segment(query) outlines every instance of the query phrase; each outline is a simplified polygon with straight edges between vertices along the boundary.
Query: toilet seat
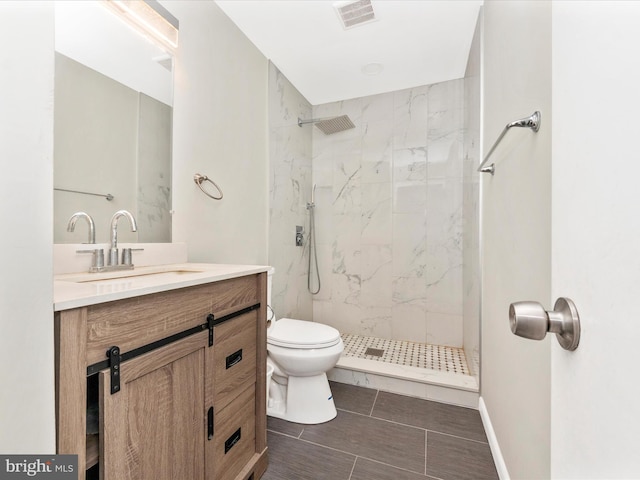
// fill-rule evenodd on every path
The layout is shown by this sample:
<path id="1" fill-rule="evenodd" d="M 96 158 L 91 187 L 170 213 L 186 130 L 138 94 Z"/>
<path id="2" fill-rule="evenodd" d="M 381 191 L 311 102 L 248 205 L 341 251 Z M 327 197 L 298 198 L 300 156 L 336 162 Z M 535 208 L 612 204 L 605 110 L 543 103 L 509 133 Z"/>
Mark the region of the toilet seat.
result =
<path id="1" fill-rule="evenodd" d="M 268 328 L 267 335 L 267 340 L 269 344 L 286 348 L 307 349 L 327 348 L 335 345 L 339 343 L 341 338 L 338 330 L 327 325 L 313 322 L 293 319 L 284 318 L 275 322 Z"/>

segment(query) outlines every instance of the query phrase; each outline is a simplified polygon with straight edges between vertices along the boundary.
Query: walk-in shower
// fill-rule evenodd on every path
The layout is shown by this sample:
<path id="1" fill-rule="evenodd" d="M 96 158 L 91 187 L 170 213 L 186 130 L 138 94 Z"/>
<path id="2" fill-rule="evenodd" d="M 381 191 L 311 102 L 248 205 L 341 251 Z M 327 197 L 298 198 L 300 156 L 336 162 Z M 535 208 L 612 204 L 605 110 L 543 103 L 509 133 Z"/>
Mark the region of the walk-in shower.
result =
<path id="1" fill-rule="evenodd" d="M 478 152 L 467 152 L 466 140 L 477 149 L 479 134 L 465 124 L 465 81 L 458 80 L 314 106 L 310 106 L 275 68 L 270 103 L 273 112 L 271 128 L 270 241 L 269 261 L 281 275 L 275 280 L 275 308 L 284 315 L 330 325 L 342 333 L 346 351 L 328 377 L 334 380 L 471 406 L 477 404 L 479 363 L 478 182 Z M 348 116 L 355 126 L 334 135 L 319 129 L 295 128 L 307 124 L 317 124 Z M 290 228 L 303 224 L 309 227 L 304 251 L 291 245 Z M 295 108 L 300 119 L 297 125 L 289 119 Z M 439 398 L 428 392 L 445 391 Z"/>
<path id="2" fill-rule="evenodd" d="M 312 129 L 312 184 L 316 184 L 314 218 L 317 228 L 318 267 L 322 277 L 322 290 L 313 297 L 313 321 L 333 326 L 343 334 L 345 351 L 329 378 L 341 382 L 366 384 L 379 388 L 423 396 L 438 388 L 454 389 L 439 399 L 470 405 L 477 400 L 478 311 L 471 306 L 478 291 L 471 282 L 479 277 L 475 272 L 477 241 L 477 217 L 472 211 L 477 202 L 478 173 L 465 167 L 464 80 L 452 81 L 313 107 L 313 116 L 317 118 L 349 114 L 358 127 L 330 137 Z M 469 158 L 478 158 L 476 153 L 470 153 Z"/>

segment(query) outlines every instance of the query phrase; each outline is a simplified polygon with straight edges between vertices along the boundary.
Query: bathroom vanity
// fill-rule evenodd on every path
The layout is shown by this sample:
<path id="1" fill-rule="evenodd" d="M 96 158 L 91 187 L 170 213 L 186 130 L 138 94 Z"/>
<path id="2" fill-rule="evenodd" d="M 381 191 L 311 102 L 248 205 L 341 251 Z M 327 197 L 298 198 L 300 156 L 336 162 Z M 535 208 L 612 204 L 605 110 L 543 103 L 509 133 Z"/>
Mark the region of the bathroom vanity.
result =
<path id="1" fill-rule="evenodd" d="M 98 469 L 101 480 L 181 479 L 236 480 L 259 479 L 266 469 L 266 267 L 198 264 L 183 264 L 140 268 L 125 274 L 76 274 L 56 275 L 54 283 L 55 310 L 57 454 L 78 454 L 79 464 L 78 479 L 85 479 L 85 471 Z"/>

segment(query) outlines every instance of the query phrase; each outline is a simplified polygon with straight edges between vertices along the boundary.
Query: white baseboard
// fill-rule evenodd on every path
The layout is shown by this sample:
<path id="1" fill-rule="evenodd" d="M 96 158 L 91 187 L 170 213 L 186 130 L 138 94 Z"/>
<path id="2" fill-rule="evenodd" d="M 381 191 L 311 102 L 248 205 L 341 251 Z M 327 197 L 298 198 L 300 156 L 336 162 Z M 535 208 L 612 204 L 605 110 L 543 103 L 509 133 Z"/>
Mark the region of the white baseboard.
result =
<path id="1" fill-rule="evenodd" d="M 494 430 L 486 406 L 482 397 L 479 397 L 479 410 L 492 454 L 498 475 L 501 480 L 510 480 L 510 477 Z"/>

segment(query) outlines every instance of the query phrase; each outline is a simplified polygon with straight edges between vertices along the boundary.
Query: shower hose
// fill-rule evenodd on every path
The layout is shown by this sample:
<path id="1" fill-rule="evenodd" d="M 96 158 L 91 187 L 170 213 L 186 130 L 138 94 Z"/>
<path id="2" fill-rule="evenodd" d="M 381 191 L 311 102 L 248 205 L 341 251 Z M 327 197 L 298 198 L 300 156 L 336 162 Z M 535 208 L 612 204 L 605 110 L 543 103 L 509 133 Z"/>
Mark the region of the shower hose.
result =
<path id="1" fill-rule="evenodd" d="M 309 242 L 308 265 L 308 291 L 313 295 L 319 293 L 321 286 L 320 277 L 318 267 L 317 250 L 315 234 L 315 218 L 314 214 L 315 208 L 315 203 L 311 203 L 306 205 L 310 213 L 310 223 Z M 311 279 L 312 273 L 311 269 L 312 261 L 312 251 L 315 265 L 315 270 L 317 281 L 317 289 L 313 291 Z"/>

